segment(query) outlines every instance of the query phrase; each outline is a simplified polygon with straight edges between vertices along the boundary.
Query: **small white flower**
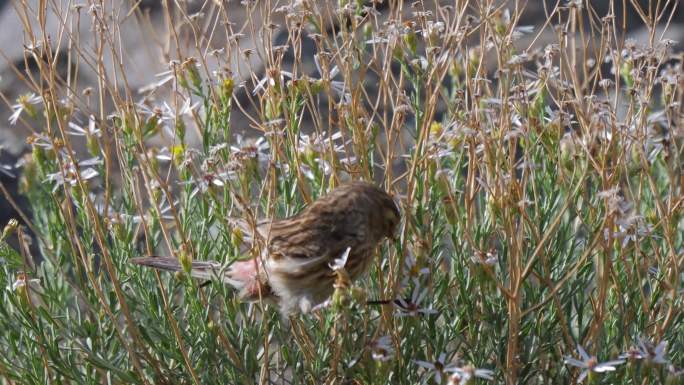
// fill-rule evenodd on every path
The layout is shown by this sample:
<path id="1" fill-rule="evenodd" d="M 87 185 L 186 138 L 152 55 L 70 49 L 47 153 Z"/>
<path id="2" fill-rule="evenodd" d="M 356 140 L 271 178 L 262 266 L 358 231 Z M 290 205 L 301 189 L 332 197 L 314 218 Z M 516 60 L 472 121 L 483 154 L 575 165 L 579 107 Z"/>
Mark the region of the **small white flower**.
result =
<path id="1" fill-rule="evenodd" d="M 99 175 L 99 172 L 90 166 L 100 165 L 102 161 L 99 157 L 95 157 L 82 161 L 78 161 L 78 168 L 71 162 L 66 162 L 63 169 L 57 172 L 53 173 L 47 175 L 45 182 L 51 182 L 56 183 L 51 192 L 55 192 L 62 185 L 66 185 L 75 186 L 78 182 L 78 176 L 82 180 L 89 180 L 94 178 Z"/>
<path id="2" fill-rule="evenodd" d="M 371 39 L 365 41 L 365 45 L 366 44 L 372 45 L 379 44 L 389 43 L 389 39 L 384 37 L 375 37 Z"/>
<path id="3" fill-rule="evenodd" d="M 437 313 L 439 312 L 431 307 L 423 308 L 420 305 L 427 295 L 428 293 L 427 289 L 423 289 L 418 285 L 416 285 L 409 300 L 401 298 L 393 302 L 398 311 L 397 316 L 402 317 L 407 316 L 428 315 Z"/>
<path id="4" fill-rule="evenodd" d="M 196 186 L 191 192 L 188 199 L 191 200 L 199 193 L 203 194 L 207 192 L 211 186 L 221 187 L 225 186 L 227 181 L 235 179 L 237 175 L 234 171 L 228 171 L 219 173 L 213 172 L 207 173 L 203 175 L 198 179 L 192 179 L 186 182 L 181 182 L 181 184 L 193 184 Z"/>
<path id="5" fill-rule="evenodd" d="M 30 106 L 38 104 L 42 102 L 42 98 L 34 93 L 30 93 L 32 94 L 23 95 L 18 98 L 16 104 L 12 105 L 13 112 L 9 119 L 8 118 L 10 125 L 15 125 L 19 118 L 22 112 L 33 107 Z"/>
<path id="6" fill-rule="evenodd" d="M 421 31 L 422 36 L 426 39 L 430 38 L 432 36 L 439 36 L 443 34 L 445 30 L 445 26 L 444 22 L 438 21 L 436 22 L 431 20 L 427 20 L 425 29 Z"/>
<path id="7" fill-rule="evenodd" d="M 684 377 L 684 369 L 678 368 L 671 364 L 667 366 L 667 369 L 668 375 L 674 378 L 680 377 Z"/>
<path id="8" fill-rule="evenodd" d="M 448 372 L 454 373 L 449 376 L 447 384 L 450 385 L 465 385 L 470 383 L 475 378 L 479 378 L 492 381 L 494 372 L 488 369 L 480 369 L 469 365 L 464 367 L 458 367 L 446 369 L 447 373 Z"/>
<path id="9" fill-rule="evenodd" d="M 156 152 L 155 157 L 158 160 L 166 162 L 167 161 L 171 161 L 173 158 L 173 156 L 168 148 L 169 147 L 163 147 Z"/>
<path id="10" fill-rule="evenodd" d="M 160 220 L 166 221 L 170 221 L 174 219 L 174 217 L 168 214 L 174 206 L 178 205 L 178 201 L 174 201 L 171 206 L 166 199 L 165 202 L 160 208 Z M 123 215 L 123 217 L 132 220 L 133 224 L 138 224 L 143 222 L 143 220 L 147 222 L 151 219 L 149 211 L 145 216 L 136 215 L 132 216 L 128 215 Z"/>
<path id="11" fill-rule="evenodd" d="M 471 257 L 471 261 L 475 264 L 479 264 L 489 266 L 494 266 L 498 261 L 498 254 L 493 251 L 489 251 L 485 253 L 481 252 L 477 252 L 477 254 Z"/>
<path id="12" fill-rule="evenodd" d="M 619 356 L 620 359 L 644 360 L 650 363 L 664 365 L 669 363 L 666 357 L 667 351 L 667 341 L 663 340 L 655 346 L 651 341 L 640 337 L 638 340 L 638 346 L 632 348 L 626 352 Z"/>
<path id="13" fill-rule="evenodd" d="M 171 81 L 175 78 L 175 72 L 174 68 L 169 70 L 165 71 L 155 74 L 157 75 L 154 76 L 160 79 L 147 85 L 141 87 L 136 91 L 140 94 L 152 91 L 154 91 L 165 84 Z"/>
<path id="14" fill-rule="evenodd" d="M 526 52 L 522 52 L 521 54 L 515 55 L 512 56 L 507 63 L 507 64 L 512 65 L 519 65 L 523 64 L 532 60 L 532 57 Z"/>
<path id="15" fill-rule="evenodd" d="M 599 86 L 603 88 L 607 88 L 611 87 L 614 83 L 611 79 L 607 78 L 600 80 L 598 84 L 599 84 Z"/>
<path id="16" fill-rule="evenodd" d="M 11 172 L 14 168 L 19 168 L 21 163 L 17 162 L 14 166 L 6 164 L 0 164 L 0 173 L 5 175 L 13 179 L 17 177 L 15 174 Z M 3 149 L 3 145 L 0 145 L 0 153 L 1 153 Z"/>
<path id="17" fill-rule="evenodd" d="M 310 135 L 304 134 L 300 134 L 297 141 L 297 150 L 301 153 L 305 153 L 308 151 L 312 151 L 316 153 L 323 153 L 332 147 L 333 152 L 343 154 L 345 150 L 345 145 L 351 143 L 351 140 L 338 144 L 337 141 L 343 138 L 342 134 L 339 130 L 331 135 L 329 135 L 324 131 L 319 134 L 313 133 Z"/>
<path id="18" fill-rule="evenodd" d="M 334 271 L 336 271 L 343 270 L 347 262 L 350 253 L 351 247 L 347 247 L 346 249 L 339 258 L 335 258 L 333 262 L 334 263 L 329 264 L 329 267 Z"/>
<path id="19" fill-rule="evenodd" d="M 15 291 L 28 285 L 39 283 L 41 281 L 38 279 L 31 279 L 27 280 L 26 275 L 25 273 L 18 273 L 17 278 L 13 284 L 12 283 L 11 290 Z"/>
<path id="20" fill-rule="evenodd" d="M 420 277 L 429 274 L 430 271 L 428 267 L 420 267 L 415 256 L 411 253 L 406 256 L 404 264 L 404 278 L 402 279 L 401 286 L 402 288 L 406 288 L 412 280 L 414 284 L 418 285 L 420 281 Z"/>
<path id="21" fill-rule="evenodd" d="M 319 59 L 319 55 L 317 53 L 314 57 L 314 62 L 321 80 L 330 81 L 330 87 L 337 95 L 341 97 L 341 101 L 347 104 L 351 102 L 351 95 L 346 90 L 346 84 L 342 81 L 333 81 L 332 79 L 339 73 L 339 69 L 337 65 L 334 65 L 326 75 L 320 65 Z"/>
<path id="22" fill-rule="evenodd" d="M 570 356 L 565 357 L 565 364 L 583 369 L 583 370 L 577 380 L 578 383 L 583 381 L 587 377 L 590 372 L 600 373 L 612 371 L 616 371 L 616 366 L 625 363 L 624 359 L 613 360 L 599 363 L 595 356 L 589 356 L 582 346 L 578 344 L 577 348 L 581 358 L 581 361 Z"/>
<path id="23" fill-rule="evenodd" d="M 40 284 L 40 279 L 35 278 L 33 279 L 28 279 L 26 273 L 22 272 L 19 272 L 15 281 L 8 289 L 17 294 L 28 295 L 33 306 L 38 307 L 46 307 L 42 297 L 43 290 Z"/>
<path id="24" fill-rule="evenodd" d="M 531 25 L 526 25 L 522 26 L 518 26 L 514 28 L 512 33 L 510 38 L 514 41 L 519 39 L 523 36 L 534 32 L 535 27 Z"/>
<path id="25" fill-rule="evenodd" d="M 151 107 L 139 102 L 136 106 L 141 114 L 153 122 L 157 125 L 160 125 L 164 132 L 172 138 L 175 138 L 176 135 L 174 131 L 171 127 L 175 125 L 176 120 L 186 116 L 191 117 L 200 104 L 197 102 L 193 104 L 191 99 L 187 97 L 179 109 L 175 109 L 165 102 L 160 106 L 155 106 Z"/>
<path id="26" fill-rule="evenodd" d="M 0 164 L 0 173 L 1 173 L 13 179 L 16 178 L 16 175 L 10 171 L 13 169 L 11 165 L 4 164 Z"/>
<path id="27" fill-rule="evenodd" d="M 284 71 L 277 71 L 279 74 L 279 79 L 276 79 L 269 74 L 268 74 L 261 79 L 259 81 L 252 92 L 254 96 L 261 91 L 265 91 L 265 85 L 267 84 L 272 87 L 276 85 L 276 80 L 281 83 L 285 77 L 292 79 L 294 75 L 290 72 Z M 271 72 L 270 70 L 266 72 Z"/>
<path id="28" fill-rule="evenodd" d="M 177 111 L 177 115 L 180 116 L 192 116 L 194 111 L 197 109 L 200 104 L 201 103 L 197 102 L 193 104 L 190 98 L 187 98 L 184 102 L 180 109 Z M 173 110 L 166 104 L 165 102 L 165 106 L 170 110 Z"/>
<path id="29" fill-rule="evenodd" d="M 89 115 L 88 127 L 83 127 L 76 124 L 72 122 L 69 122 L 68 125 L 73 131 L 67 131 L 69 134 L 77 136 L 89 136 L 100 137 L 101 133 L 100 129 L 96 127 L 96 121 L 94 115 Z"/>
<path id="30" fill-rule="evenodd" d="M 47 151 L 55 149 L 50 138 L 46 135 L 42 134 L 33 134 L 27 139 L 27 143 L 31 144 L 32 146 L 36 146 L 41 148 Z"/>
<path id="31" fill-rule="evenodd" d="M 255 140 L 242 138 L 244 137 L 238 134 L 236 138 L 236 145 L 230 146 L 230 150 L 234 157 L 239 159 L 243 158 L 256 159 L 261 163 L 267 163 L 270 159 L 270 143 L 263 137 L 259 137 Z"/>
<path id="32" fill-rule="evenodd" d="M 391 336 L 385 335 L 375 340 L 371 343 L 372 357 L 374 360 L 384 362 L 389 361 L 392 357 L 395 351 L 392 343 Z"/>
<path id="33" fill-rule="evenodd" d="M 442 384 L 442 376 L 444 376 L 450 371 L 451 371 L 457 368 L 454 364 L 446 364 L 445 361 L 446 355 L 443 353 L 441 353 L 438 358 L 438 359 L 432 362 L 417 360 L 414 361 L 414 363 L 423 368 L 428 369 L 428 379 L 432 376 L 437 384 Z"/>

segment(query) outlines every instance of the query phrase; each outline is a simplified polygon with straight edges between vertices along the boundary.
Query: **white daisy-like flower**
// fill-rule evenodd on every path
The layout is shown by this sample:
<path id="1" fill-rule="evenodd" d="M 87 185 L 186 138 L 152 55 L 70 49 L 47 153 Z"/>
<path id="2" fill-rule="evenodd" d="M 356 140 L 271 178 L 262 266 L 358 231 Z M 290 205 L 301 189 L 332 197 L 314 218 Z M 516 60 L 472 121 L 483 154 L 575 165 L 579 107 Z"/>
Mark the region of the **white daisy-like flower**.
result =
<path id="1" fill-rule="evenodd" d="M 13 112 L 8 120 L 11 125 L 15 125 L 19 118 L 22 113 L 27 110 L 32 110 L 32 106 L 38 104 L 42 103 L 42 98 L 34 93 L 30 93 L 19 97 L 16 104 L 12 105 Z"/>
<path id="2" fill-rule="evenodd" d="M 350 253 L 351 247 L 347 247 L 346 249 L 339 258 L 335 258 L 333 262 L 334 263 L 329 264 L 329 267 L 334 271 L 336 271 L 343 270 L 347 262 Z"/>
<path id="3" fill-rule="evenodd" d="M 75 136 L 86 136 L 101 137 L 101 131 L 96 125 L 96 120 L 94 116 L 90 114 L 88 121 L 88 126 L 81 126 L 73 122 L 69 122 L 68 125 L 71 130 L 66 132 Z"/>
<path id="4" fill-rule="evenodd" d="M 429 378 L 433 378 L 438 385 L 442 383 L 443 376 L 446 376 L 448 372 L 456 369 L 456 365 L 452 364 L 446 364 L 445 361 L 446 357 L 445 353 L 441 353 L 436 360 L 431 362 L 427 361 L 415 360 L 414 363 L 419 366 L 428 370 L 428 377 L 426 378 L 426 382 Z"/>
<path id="5" fill-rule="evenodd" d="M 452 373 L 448 378 L 447 385 L 465 385 L 471 383 L 472 379 L 478 378 L 492 381 L 494 379 L 493 374 L 494 374 L 493 370 L 476 368 L 472 366 L 468 365 L 469 366 L 450 368 L 446 369 L 445 371 Z"/>
<path id="6" fill-rule="evenodd" d="M 394 306 L 398 309 L 397 317 L 424 315 L 429 315 L 438 313 L 438 311 L 432 308 L 431 305 L 428 307 L 421 307 L 421 304 L 428 294 L 428 290 L 420 287 L 417 283 L 413 291 L 410 299 L 406 299 L 400 298 L 393 302 Z"/>
<path id="7" fill-rule="evenodd" d="M 270 159 L 270 144 L 263 136 L 259 137 L 254 140 L 246 139 L 241 135 L 237 135 L 235 145 L 230 146 L 231 153 L 237 158 L 249 158 L 256 159 L 261 163 L 267 163 Z"/>
<path id="8" fill-rule="evenodd" d="M 40 307 L 46 307 L 42 297 L 43 290 L 40 284 L 40 279 L 34 278 L 30 280 L 25 272 L 19 272 L 15 281 L 11 286 L 7 287 L 7 289 L 15 293 L 15 294 L 25 296 L 30 299 L 31 304 L 37 308 Z"/>
<path id="9" fill-rule="evenodd" d="M 271 87 L 276 85 L 276 81 L 281 82 L 283 81 L 285 77 L 290 78 L 288 79 L 293 79 L 293 73 L 286 71 L 267 71 L 267 75 L 260 79 L 252 92 L 254 96 L 255 95 L 260 92 L 266 90 L 266 84 Z M 277 75 L 272 76 L 269 72 L 277 72 Z M 278 79 L 275 78 L 278 77 Z"/>
<path id="10" fill-rule="evenodd" d="M 669 363 L 668 359 L 666 358 L 667 352 L 667 341 L 663 340 L 655 346 L 651 341 L 644 338 L 639 338 L 637 346 L 630 349 L 626 352 L 622 354 L 619 358 L 625 360 L 644 360 L 650 363 L 665 365 Z"/>
<path id="11" fill-rule="evenodd" d="M 374 340 L 371 344 L 371 355 L 374 360 L 384 362 L 389 361 L 392 357 L 395 351 L 392 343 L 391 336 L 386 335 Z"/>
<path id="12" fill-rule="evenodd" d="M 91 166 L 101 165 L 102 161 L 99 157 L 95 157 L 83 161 L 79 161 L 77 165 L 71 162 L 66 162 L 63 169 L 57 172 L 53 173 L 47 175 L 45 182 L 54 183 L 53 192 L 57 191 L 58 188 L 63 185 L 75 186 L 78 182 L 78 176 L 82 180 L 89 180 L 94 178 L 99 175 L 99 172 Z"/>
<path id="13" fill-rule="evenodd" d="M 578 383 L 583 381 L 588 376 L 590 372 L 601 373 L 612 371 L 615 371 L 617 366 L 624 363 L 624 359 L 613 360 L 599 363 L 595 356 L 590 356 L 580 344 L 577 347 L 581 360 L 576 359 L 570 356 L 565 357 L 565 364 L 583 369 L 580 375 L 577 379 Z"/>

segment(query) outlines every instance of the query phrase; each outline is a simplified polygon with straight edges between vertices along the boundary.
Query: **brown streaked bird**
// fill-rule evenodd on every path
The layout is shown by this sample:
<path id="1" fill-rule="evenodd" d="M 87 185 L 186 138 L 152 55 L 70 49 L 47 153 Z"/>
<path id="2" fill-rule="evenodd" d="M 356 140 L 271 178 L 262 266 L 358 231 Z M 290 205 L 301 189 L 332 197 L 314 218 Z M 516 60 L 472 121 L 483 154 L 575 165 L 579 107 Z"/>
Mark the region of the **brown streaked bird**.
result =
<path id="1" fill-rule="evenodd" d="M 262 238 L 265 244 L 259 257 L 235 262 L 226 269 L 222 269 L 222 264 L 214 261 L 193 261 L 190 276 L 205 279 L 216 278 L 238 289 L 241 300 L 252 301 L 263 300 L 277 304 L 282 314 L 287 315 L 300 311 L 307 312 L 314 306 L 323 302 L 332 294 L 336 275 L 330 265 L 350 248 L 345 268 L 352 281 L 367 271 L 372 261 L 376 246 L 385 238 L 393 236 L 400 220 L 400 213 L 391 196 L 381 189 L 369 183 L 357 181 L 342 185 L 315 201 L 297 215 L 284 219 L 260 221 L 257 226 L 257 235 L 250 238 Z M 178 260 L 170 257 L 145 257 L 132 259 L 133 263 L 171 271 L 183 270 Z M 248 226 L 241 224 L 242 231 L 248 231 Z"/>

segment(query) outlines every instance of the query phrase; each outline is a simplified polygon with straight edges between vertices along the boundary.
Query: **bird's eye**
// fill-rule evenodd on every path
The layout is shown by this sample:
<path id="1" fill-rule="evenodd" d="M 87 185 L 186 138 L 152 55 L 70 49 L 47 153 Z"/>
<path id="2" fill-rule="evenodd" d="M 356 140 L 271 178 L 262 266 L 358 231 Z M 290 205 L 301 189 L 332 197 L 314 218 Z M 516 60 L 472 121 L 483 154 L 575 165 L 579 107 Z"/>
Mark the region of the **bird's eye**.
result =
<path id="1" fill-rule="evenodd" d="M 385 210 L 385 218 L 391 221 L 396 221 L 398 218 L 397 214 L 394 209 L 388 208 L 386 209 Z"/>

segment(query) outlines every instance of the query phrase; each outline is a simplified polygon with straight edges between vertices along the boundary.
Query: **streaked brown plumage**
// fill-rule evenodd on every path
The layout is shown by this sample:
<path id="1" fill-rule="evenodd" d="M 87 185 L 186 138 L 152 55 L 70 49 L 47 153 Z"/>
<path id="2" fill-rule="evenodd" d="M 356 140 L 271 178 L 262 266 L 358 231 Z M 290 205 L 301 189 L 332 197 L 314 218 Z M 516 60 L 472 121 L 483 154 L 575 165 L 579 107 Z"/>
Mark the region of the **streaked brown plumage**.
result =
<path id="1" fill-rule="evenodd" d="M 262 238 L 265 243 L 260 257 L 234 263 L 222 271 L 220 263 L 211 261 L 193 261 L 191 273 L 193 277 L 208 279 L 215 277 L 237 288 L 242 299 L 249 301 L 262 299 L 276 303 L 284 315 L 300 311 L 306 312 L 313 306 L 324 301 L 332 294 L 335 274 L 329 265 L 350 247 L 345 269 L 353 281 L 369 269 L 376 246 L 386 237 L 392 237 L 400 219 L 400 213 L 392 198 L 384 191 L 366 182 L 353 182 L 341 186 L 314 202 L 297 215 L 284 219 L 260 222 L 257 226 L 257 235 L 252 238 Z M 176 258 L 162 257 L 133 258 L 134 263 L 166 270 L 178 271 L 182 268 Z M 248 230 L 247 226 L 242 225 L 243 230 Z"/>

